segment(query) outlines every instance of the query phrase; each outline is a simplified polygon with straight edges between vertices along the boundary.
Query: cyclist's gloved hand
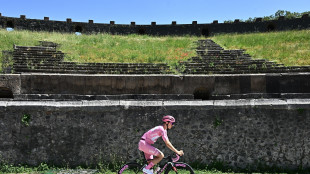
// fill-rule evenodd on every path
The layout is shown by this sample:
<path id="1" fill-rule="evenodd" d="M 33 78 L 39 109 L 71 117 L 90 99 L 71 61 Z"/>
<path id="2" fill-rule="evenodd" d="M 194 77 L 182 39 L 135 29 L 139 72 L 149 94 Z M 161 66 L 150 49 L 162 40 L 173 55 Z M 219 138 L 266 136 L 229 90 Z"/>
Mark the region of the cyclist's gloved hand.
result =
<path id="1" fill-rule="evenodd" d="M 184 154 L 183 150 L 179 150 L 181 151 L 177 151 L 177 153 L 179 156 L 183 156 Z"/>

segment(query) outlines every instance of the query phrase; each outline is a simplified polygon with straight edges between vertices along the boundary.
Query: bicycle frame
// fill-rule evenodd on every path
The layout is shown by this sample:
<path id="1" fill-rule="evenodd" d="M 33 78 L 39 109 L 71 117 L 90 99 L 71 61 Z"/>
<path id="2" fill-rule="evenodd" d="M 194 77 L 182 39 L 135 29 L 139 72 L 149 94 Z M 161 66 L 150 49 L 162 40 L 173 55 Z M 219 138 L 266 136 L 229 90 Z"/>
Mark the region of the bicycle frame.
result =
<path id="1" fill-rule="evenodd" d="M 169 165 L 171 165 L 173 168 L 175 172 L 176 170 L 175 166 L 174 168 L 174 163 L 178 161 L 180 157 L 176 154 L 176 158 L 172 158 L 170 155 L 166 158 L 163 159 L 168 160 L 165 164 L 164 167 L 163 167 L 156 173 L 159 174 L 160 174 L 164 172 Z"/>
<path id="2" fill-rule="evenodd" d="M 161 174 L 165 173 L 166 170 L 172 170 L 176 172 L 177 173 L 179 167 L 183 168 L 187 168 L 189 167 L 193 174 L 193 171 L 189 165 L 188 167 L 188 164 L 182 162 L 178 162 L 178 161 L 180 158 L 176 153 L 176 158 L 173 158 L 169 155 L 168 157 L 164 158 L 164 162 L 162 163 L 161 168 L 159 171 L 154 172 L 154 174 Z M 148 164 L 147 160 L 144 160 L 143 164 L 134 162 L 125 164 L 119 171 L 118 174 L 122 173 L 126 170 L 131 167 L 138 167 L 137 170 L 142 171 L 142 169 L 148 165 Z"/>

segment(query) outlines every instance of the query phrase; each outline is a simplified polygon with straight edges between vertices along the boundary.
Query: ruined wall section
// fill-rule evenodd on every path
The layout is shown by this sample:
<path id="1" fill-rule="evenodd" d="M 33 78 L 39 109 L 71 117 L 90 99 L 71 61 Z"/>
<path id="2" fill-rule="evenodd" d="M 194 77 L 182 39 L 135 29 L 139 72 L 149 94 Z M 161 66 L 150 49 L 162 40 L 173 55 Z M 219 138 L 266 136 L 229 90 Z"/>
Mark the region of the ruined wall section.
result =
<path id="1" fill-rule="evenodd" d="M 73 22 L 71 18 L 69 18 L 65 21 L 54 21 L 49 19 L 49 17 L 44 17 L 44 20 L 36 19 L 27 19 L 25 15 L 21 15 L 20 18 L 8 17 L 2 16 L 0 12 L 0 27 L 5 28 L 12 28 L 20 30 L 45 31 L 68 32 L 95 33 L 125 34 L 136 34 L 161 35 L 186 35 L 207 36 L 219 33 L 242 33 L 255 32 L 278 31 L 291 30 L 306 29 L 310 28 L 310 18 L 307 14 L 300 18 L 290 19 L 286 19 L 282 17 L 277 20 L 268 21 L 264 21 L 260 18 L 257 18 L 255 22 L 241 22 L 237 19 L 232 23 L 219 23 L 216 20 L 208 24 L 198 24 L 197 21 L 193 21 L 192 24 L 177 24 L 175 20 L 169 25 L 157 25 L 156 22 L 152 22 L 151 25 L 138 25 L 134 22 L 128 25 L 120 24 L 116 24 L 114 20 L 106 24 L 98 23 L 94 23 L 93 19 L 88 22 Z"/>

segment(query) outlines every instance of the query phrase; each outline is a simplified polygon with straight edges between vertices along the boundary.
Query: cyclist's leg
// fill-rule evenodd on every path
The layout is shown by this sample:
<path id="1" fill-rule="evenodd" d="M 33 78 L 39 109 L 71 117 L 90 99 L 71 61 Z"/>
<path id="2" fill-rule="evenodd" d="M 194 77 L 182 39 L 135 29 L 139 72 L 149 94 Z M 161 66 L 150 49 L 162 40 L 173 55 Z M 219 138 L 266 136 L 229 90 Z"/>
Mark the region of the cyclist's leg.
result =
<path id="1" fill-rule="evenodd" d="M 154 147 L 142 140 L 139 143 L 139 150 L 143 151 L 145 155 L 145 157 L 149 162 L 148 167 L 147 165 L 146 169 L 150 169 L 151 168 L 158 163 L 164 158 L 164 154 L 161 151 Z M 152 157 L 155 156 L 155 158 Z"/>
<path id="2" fill-rule="evenodd" d="M 144 156 L 146 160 L 148 163 L 155 158 L 154 157 L 154 156 L 150 154 L 147 154 L 146 152 L 142 152 L 144 153 Z"/>

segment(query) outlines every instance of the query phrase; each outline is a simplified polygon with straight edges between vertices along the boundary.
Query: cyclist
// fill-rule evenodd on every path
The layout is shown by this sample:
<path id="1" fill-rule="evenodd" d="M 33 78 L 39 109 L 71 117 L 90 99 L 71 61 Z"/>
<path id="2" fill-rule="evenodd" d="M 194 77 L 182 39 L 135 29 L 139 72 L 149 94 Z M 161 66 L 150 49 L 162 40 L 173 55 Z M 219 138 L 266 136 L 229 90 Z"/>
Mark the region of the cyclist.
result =
<path id="1" fill-rule="evenodd" d="M 149 161 L 148 165 L 144 168 L 143 167 L 143 172 L 147 174 L 153 174 L 151 168 L 158 163 L 164 158 L 164 154 L 159 150 L 156 148 L 152 146 L 160 136 L 163 140 L 165 142 L 166 146 L 180 156 L 184 155 L 184 154 L 183 150 L 177 150 L 171 143 L 168 138 L 167 134 L 167 130 L 171 129 L 173 126 L 175 122 L 175 118 L 173 116 L 167 115 L 162 118 L 163 124 L 155 127 L 146 132 L 141 138 L 140 142 L 139 143 L 139 150 L 144 152 L 145 158 Z"/>

